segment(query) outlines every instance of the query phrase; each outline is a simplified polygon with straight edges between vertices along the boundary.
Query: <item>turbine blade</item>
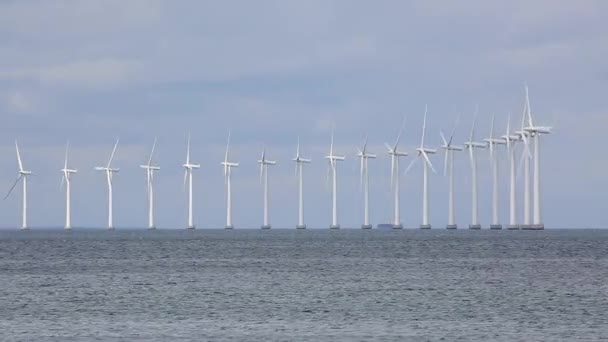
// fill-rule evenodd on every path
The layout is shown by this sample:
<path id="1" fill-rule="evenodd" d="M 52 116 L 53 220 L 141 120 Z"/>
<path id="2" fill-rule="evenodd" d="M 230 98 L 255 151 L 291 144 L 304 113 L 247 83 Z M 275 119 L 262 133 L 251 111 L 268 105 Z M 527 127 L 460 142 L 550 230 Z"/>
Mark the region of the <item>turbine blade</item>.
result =
<path id="1" fill-rule="evenodd" d="M 408 174 L 416 162 L 418 158 L 416 157 L 412 159 L 412 160 L 406 169 L 404 173 L 406 175 Z"/>
<path id="2" fill-rule="evenodd" d="M 459 124 L 460 120 L 460 114 L 458 114 L 449 140 L 448 145 L 451 146 L 455 133 L 456 130 Z"/>
<path id="3" fill-rule="evenodd" d="M 65 159 L 64 165 L 64 169 L 67 169 L 68 167 L 68 162 L 69 146 L 69 139 L 66 144 Z"/>
<path id="4" fill-rule="evenodd" d="M 184 183 L 184 188 L 186 187 L 187 181 L 188 172 L 188 168 L 186 168 L 185 171 L 184 176 L 184 180 L 183 185 Z"/>
<path id="5" fill-rule="evenodd" d="M 297 139 L 297 143 L 296 158 L 297 160 L 300 156 L 300 139 L 298 135 Z"/>
<path id="6" fill-rule="evenodd" d="M 445 152 L 444 161 L 443 176 L 445 177 L 447 175 L 448 159 L 448 153 L 450 153 L 450 150 L 446 149 Z"/>
<path id="7" fill-rule="evenodd" d="M 406 118 L 404 115 L 404 117 L 401 128 L 400 129 L 396 140 L 394 146 L 393 150 L 396 151 L 402 135 L 403 131 L 405 127 L 406 122 Z"/>
<path id="8" fill-rule="evenodd" d="M 119 138 L 117 138 L 116 142 L 113 149 L 108 163 L 107 168 L 110 168 L 112 162 L 115 155 L 116 150 L 119 142 Z"/>
<path id="9" fill-rule="evenodd" d="M 532 118 L 530 102 L 529 97 L 529 92 L 527 84 L 525 86 L 525 95 L 526 99 L 527 111 L 528 125 L 531 127 L 533 127 L 533 122 Z"/>
<path id="10" fill-rule="evenodd" d="M 425 110 L 423 120 L 423 124 L 421 142 L 421 149 L 424 145 L 424 141 L 426 129 L 426 124 L 428 108 L 428 105 L 425 105 Z"/>
<path id="11" fill-rule="evenodd" d="M 149 158 L 148 162 L 148 166 L 151 166 L 152 159 L 154 154 L 155 148 L 157 141 L 157 137 L 155 137 L 154 140 L 151 152 Z"/>
<path id="12" fill-rule="evenodd" d="M 64 170 L 64 174 L 61 178 L 59 190 L 62 190 L 63 188 L 64 182 L 66 177 L 66 173 Z"/>
<path id="13" fill-rule="evenodd" d="M 476 109 L 474 114 L 472 126 L 470 134 L 469 142 L 473 142 L 475 129 L 478 112 L 478 106 L 476 106 Z"/>
<path id="14" fill-rule="evenodd" d="M 442 130 L 440 130 L 440 135 L 444 144 L 444 146 L 449 147 L 448 142 L 446 139 Z"/>
<path id="15" fill-rule="evenodd" d="M 361 156 L 360 159 L 360 179 L 359 190 L 361 191 L 363 186 L 364 170 L 364 158 L 366 157 Z"/>
<path id="16" fill-rule="evenodd" d="M 423 150 L 421 154 L 422 154 L 426 162 L 431 169 L 434 174 L 436 174 L 437 173 L 426 152 Z"/>
<path id="17" fill-rule="evenodd" d="M 366 135 L 365 137 L 363 146 L 361 152 L 362 154 L 366 154 L 367 143 L 368 141 L 368 136 Z"/>
<path id="18" fill-rule="evenodd" d="M 506 135 L 506 139 L 507 151 L 510 151 L 511 147 L 510 130 L 511 118 L 511 114 L 509 114 L 508 117 Z"/>
<path id="19" fill-rule="evenodd" d="M 228 158 L 229 148 L 231 136 L 231 130 L 228 130 L 228 136 L 226 148 L 225 156 L 225 160 L 226 164 L 228 162 Z"/>
<path id="20" fill-rule="evenodd" d="M 395 158 L 398 158 L 394 155 L 391 155 L 391 177 L 390 179 L 391 183 L 391 187 L 392 187 L 394 183 L 395 171 L 396 162 L 395 164 Z"/>
<path id="21" fill-rule="evenodd" d="M 260 179 L 260 183 L 262 183 L 264 171 L 264 164 L 262 161 L 260 164 L 260 171 L 259 175 Z"/>
<path id="22" fill-rule="evenodd" d="M 189 165 L 190 163 L 190 133 L 188 133 L 187 143 L 187 147 L 186 164 Z"/>
<path id="23" fill-rule="evenodd" d="M 333 152 L 334 138 L 334 127 L 332 127 L 331 135 L 330 152 L 330 156 L 333 156 Z M 330 162 L 331 164 L 331 161 Z"/>
<path id="24" fill-rule="evenodd" d="M 24 171 L 23 166 L 22 160 L 20 154 L 18 144 L 16 140 L 15 139 L 15 144 L 17 157 L 18 161 L 19 169 L 20 171 Z"/>
<path id="25" fill-rule="evenodd" d="M 388 143 L 385 143 L 385 145 L 390 153 L 391 151 L 392 153 L 393 149 Z"/>
<path id="26" fill-rule="evenodd" d="M 19 175 L 9 190 L 4 198 L 5 199 L 7 199 L 13 190 L 16 186 L 19 181 L 22 177 L 22 176 L 20 173 Z"/>

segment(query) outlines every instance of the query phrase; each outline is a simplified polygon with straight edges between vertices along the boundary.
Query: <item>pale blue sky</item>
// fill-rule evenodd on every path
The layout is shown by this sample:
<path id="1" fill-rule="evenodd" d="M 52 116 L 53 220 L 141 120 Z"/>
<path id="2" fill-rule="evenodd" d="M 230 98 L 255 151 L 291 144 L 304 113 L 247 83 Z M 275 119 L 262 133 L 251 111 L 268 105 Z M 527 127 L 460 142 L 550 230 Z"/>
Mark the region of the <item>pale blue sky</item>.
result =
<path id="1" fill-rule="evenodd" d="M 543 160 L 545 224 L 550 227 L 607 227 L 608 184 L 606 155 L 601 138 L 608 128 L 606 93 L 608 77 L 608 3 L 604 1 L 463 1 L 453 2 L 407 1 L 90 1 L 3 1 L 0 5 L 0 170 L 0 183 L 7 191 L 18 170 L 12 141 L 19 138 L 25 166 L 36 173 L 30 180 L 30 220 L 32 226 L 62 226 L 64 195 L 59 190 L 64 145 L 68 137 L 73 145 L 71 166 L 80 170 L 73 180 L 74 226 L 103 226 L 106 220 L 106 192 L 104 178 L 92 168 L 106 162 L 116 136 L 121 138 L 115 165 L 122 170 L 115 178 L 115 222 L 118 227 L 146 225 L 145 173 L 139 166 L 146 158 L 155 135 L 159 137 L 157 160 L 162 169 L 156 179 L 158 226 L 185 227 L 185 194 L 182 183 L 186 135 L 193 132 L 193 160 L 203 165 L 195 177 L 195 222 L 200 228 L 224 226 L 223 151 L 228 127 L 233 131 L 233 159 L 242 165 L 234 172 L 235 226 L 257 227 L 262 223 L 261 192 L 256 162 L 265 144 L 270 157 L 280 161 L 271 171 L 271 223 L 276 227 L 294 227 L 296 219 L 296 186 L 292 160 L 297 135 L 301 136 L 303 153 L 314 160 L 306 172 L 307 224 L 325 228 L 330 222 L 330 197 L 325 185 L 330 123 L 335 122 L 337 150 L 348 157 L 340 166 L 340 220 L 343 226 L 359 227 L 362 221 L 356 148 L 368 133 L 372 151 L 383 157 L 370 162 L 373 223 L 388 221 L 391 208 L 388 179 L 390 161 L 382 144 L 394 139 L 403 116 L 408 118 L 403 147 L 410 152 L 419 141 L 424 105 L 429 104 L 428 146 L 440 145 L 439 129 L 450 130 L 457 113 L 463 114 L 456 140 L 462 143 L 468 133 L 475 103 L 480 105 L 478 139 L 488 136 L 491 113 L 497 115 L 497 130 L 504 131 L 509 112 L 519 120 L 523 103 L 523 83 L 529 83 L 536 121 L 556 125 L 555 134 L 545 138 Z M 402 216 L 407 227 L 421 224 L 421 175 L 418 168 L 403 180 Z M 463 227 L 470 222 L 469 165 L 463 153 L 457 160 L 458 223 Z M 443 228 L 446 222 L 446 180 L 438 174 L 431 178 L 431 224 Z M 481 223 L 489 225 L 489 163 L 486 151 L 479 154 Z M 19 226 L 20 192 L 0 204 L 1 227 Z M 502 221 L 507 219 L 505 153 L 501 154 L 503 170 Z M 442 169 L 442 155 L 432 158 L 437 169 Z"/>

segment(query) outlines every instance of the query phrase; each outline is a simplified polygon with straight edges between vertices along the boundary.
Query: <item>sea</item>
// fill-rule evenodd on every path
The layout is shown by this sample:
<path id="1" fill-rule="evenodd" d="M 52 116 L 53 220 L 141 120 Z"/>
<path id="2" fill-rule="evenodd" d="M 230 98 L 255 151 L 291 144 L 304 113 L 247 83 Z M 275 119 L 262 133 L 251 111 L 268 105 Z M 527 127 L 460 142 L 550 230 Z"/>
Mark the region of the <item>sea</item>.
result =
<path id="1" fill-rule="evenodd" d="M 227 231 L 218 229 L 176 230 L 77 230 L 71 231 L 33 229 L 29 231 L 0 231 L 0 341 L 603 341 L 608 340 L 608 230 L 482 231 L 456 230 L 341 230 L 249 229 Z"/>

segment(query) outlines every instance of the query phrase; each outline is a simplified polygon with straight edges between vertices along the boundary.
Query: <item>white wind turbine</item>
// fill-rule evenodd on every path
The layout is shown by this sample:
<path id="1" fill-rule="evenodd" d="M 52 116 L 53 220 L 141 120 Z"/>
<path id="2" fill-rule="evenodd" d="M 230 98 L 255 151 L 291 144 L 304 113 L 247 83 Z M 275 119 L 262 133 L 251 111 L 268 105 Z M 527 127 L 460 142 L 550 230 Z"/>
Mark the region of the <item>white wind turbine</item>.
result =
<path id="1" fill-rule="evenodd" d="M 188 185 L 188 229 L 196 229 L 193 221 L 193 169 L 200 169 L 200 164 L 195 164 L 191 163 L 190 154 L 190 135 L 188 135 L 187 148 L 186 162 L 182 165 L 185 169 L 184 178 L 184 186 Z"/>
<path id="2" fill-rule="evenodd" d="M 540 230 L 544 229 L 544 224 L 542 220 L 541 205 L 541 189 L 540 166 L 540 137 L 544 134 L 551 134 L 552 127 L 542 126 L 535 126 L 533 123 L 531 110 L 527 85 L 525 88 L 527 113 L 528 119 L 528 126 L 524 128 L 525 131 L 531 134 L 534 145 L 534 166 L 533 173 L 534 177 L 533 188 L 533 218 L 532 229 Z"/>
<path id="3" fill-rule="evenodd" d="M 16 186 L 18 182 L 22 179 L 23 188 L 22 199 L 23 200 L 22 207 L 22 225 L 21 229 L 25 230 L 29 229 L 27 222 L 27 177 L 33 173 L 30 171 L 24 170 L 23 165 L 20 154 L 17 141 L 15 141 L 15 145 L 19 169 L 17 178 L 8 192 L 4 199 L 8 198 L 8 197 Z"/>
<path id="4" fill-rule="evenodd" d="M 474 149 L 479 148 L 485 148 L 487 144 L 476 142 L 474 140 L 474 135 L 477 116 L 477 109 L 473 121 L 472 128 L 470 134 L 469 141 L 464 144 L 467 149 L 468 149 L 470 160 L 472 176 L 471 178 L 472 190 L 472 200 L 471 223 L 469 226 L 470 229 L 481 229 L 478 216 L 478 206 L 477 173 L 477 165 L 475 156 Z"/>
<path id="5" fill-rule="evenodd" d="M 268 204 L 269 194 L 268 171 L 268 165 L 276 165 L 276 161 L 266 159 L 266 151 L 264 147 L 261 158 L 257 161 L 260 165 L 260 180 L 263 184 L 263 225 L 260 227 L 263 229 L 270 229 L 271 227 L 269 220 L 269 208 Z"/>
<path id="6" fill-rule="evenodd" d="M 154 220 L 154 192 L 153 188 L 154 172 L 160 170 L 160 167 L 152 165 L 152 161 L 154 154 L 157 139 L 155 138 L 149 158 L 147 164 L 139 166 L 144 169 L 145 169 L 146 173 L 147 186 L 148 206 L 148 229 L 154 229 L 156 228 Z"/>
<path id="7" fill-rule="evenodd" d="M 491 124 L 490 137 L 483 140 L 486 142 L 490 152 L 490 158 L 492 177 L 492 219 L 490 229 L 501 230 L 502 226 L 499 222 L 499 213 L 498 202 L 499 198 L 498 179 L 498 172 L 499 168 L 495 150 L 498 145 L 506 145 L 506 140 L 502 138 L 494 138 L 495 118 L 494 114 L 492 117 Z"/>
<path id="8" fill-rule="evenodd" d="M 77 173 L 77 170 L 68 168 L 69 143 L 69 141 L 66 145 L 65 157 L 64 168 L 60 170 L 63 174 L 61 182 L 60 188 L 62 188 L 64 183 L 66 184 L 66 210 L 65 229 L 68 230 L 72 229 L 71 221 L 71 174 Z"/>
<path id="9" fill-rule="evenodd" d="M 332 222 L 329 229 L 339 229 L 340 227 L 338 222 L 337 193 L 337 161 L 344 161 L 346 157 L 342 156 L 334 155 L 333 144 L 334 146 L 334 130 L 332 129 L 331 137 L 331 141 L 329 154 L 325 158 L 329 160 L 329 172 L 331 172 L 332 178 Z"/>
<path id="10" fill-rule="evenodd" d="M 312 162 L 308 159 L 302 158 L 300 154 L 300 143 L 298 137 L 296 156 L 293 160 L 296 164 L 296 175 L 298 178 L 298 223 L 296 227 L 298 229 L 306 229 L 306 226 L 304 222 L 303 187 L 303 164 Z"/>
<path id="11" fill-rule="evenodd" d="M 520 226 L 521 229 L 531 229 L 530 202 L 530 163 L 529 163 L 531 156 L 529 145 L 529 140 L 533 134 L 525 130 L 528 110 L 528 102 L 526 98 L 524 103 L 524 107 L 520 130 L 515 133 L 523 143 L 522 153 L 519 167 L 523 167 L 523 189 L 523 222 Z"/>
<path id="12" fill-rule="evenodd" d="M 231 134 L 229 130 L 228 134 L 228 138 L 226 147 L 225 158 L 224 162 L 220 164 L 224 166 L 224 174 L 226 189 L 226 224 L 225 229 L 233 229 L 232 216 L 232 201 L 231 197 L 232 193 L 231 188 L 231 171 L 233 167 L 237 167 L 240 165 L 237 163 L 229 162 L 228 158 L 229 154 L 229 147 Z"/>
<path id="13" fill-rule="evenodd" d="M 408 154 L 404 152 L 398 151 L 398 146 L 406 121 L 404 117 L 402 125 L 400 129 L 396 140 L 393 146 L 392 146 L 387 143 L 384 143 L 388 150 L 388 153 L 391 157 L 391 184 L 394 197 L 394 202 L 393 229 L 402 229 L 403 227 L 400 218 L 400 187 L 399 158 L 402 157 L 408 156 Z"/>
<path id="14" fill-rule="evenodd" d="M 372 225 L 370 224 L 369 215 L 369 185 L 368 164 L 368 160 L 376 158 L 376 154 L 372 154 L 367 151 L 367 137 L 366 137 L 363 144 L 362 148 L 358 152 L 357 156 L 360 158 L 360 170 L 361 184 L 363 188 L 364 196 L 364 222 L 361 229 L 371 229 Z"/>
<path id="15" fill-rule="evenodd" d="M 437 151 L 434 149 L 424 148 L 424 142 L 426 130 L 426 122 L 428 106 L 425 109 L 420 147 L 416 149 L 417 154 L 416 158 L 411 161 L 410 164 L 406 170 L 406 175 L 411 168 L 421 156 L 424 158 L 423 163 L 423 200 L 422 223 L 420 226 L 421 229 L 430 229 L 431 227 L 429 220 L 429 203 L 428 180 L 428 168 L 430 167 L 434 174 L 436 172 L 428 155 L 431 154 L 435 154 Z"/>
<path id="16" fill-rule="evenodd" d="M 111 166 L 119 141 L 118 137 L 112 151 L 108 164 L 104 167 L 95 167 L 95 170 L 99 171 L 103 171 L 105 173 L 108 187 L 108 229 L 114 229 L 113 220 L 113 193 L 112 182 L 113 174 L 119 172 L 119 168 L 112 168 Z"/>
<path id="17" fill-rule="evenodd" d="M 448 202 L 449 207 L 448 212 L 448 220 L 447 229 L 457 229 L 457 225 L 455 221 L 454 202 L 454 151 L 463 151 L 463 146 L 456 146 L 452 144 L 456 128 L 457 128 L 459 119 L 457 119 L 449 139 L 448 141 L 442 132 L 440 132 L 441 137 L 443 141 L 443 146 L 441 147 L 445 150 L 444 169 L 443 173 L 445 177 L 449 169 L 448 180 L 449 183 Z"/>
<path id="18" fill-rule="evenodd" d="M 510 172 L 509 181 L 509 222 L 508 229 L 513 230 L 519 229 L 519 224 L 517 223 L 516 206 L 516 162 L 515 157 L 516 151 L 516 147 L 513 143 L 521 141 L 521 136 L 515 134 L 511 134 L 511 117 L 509 116 L 507 124 L 507 129 L 506 134 L 502 136 L 506 143 L 507 149 L 509 156 L 509 168 Z"/>

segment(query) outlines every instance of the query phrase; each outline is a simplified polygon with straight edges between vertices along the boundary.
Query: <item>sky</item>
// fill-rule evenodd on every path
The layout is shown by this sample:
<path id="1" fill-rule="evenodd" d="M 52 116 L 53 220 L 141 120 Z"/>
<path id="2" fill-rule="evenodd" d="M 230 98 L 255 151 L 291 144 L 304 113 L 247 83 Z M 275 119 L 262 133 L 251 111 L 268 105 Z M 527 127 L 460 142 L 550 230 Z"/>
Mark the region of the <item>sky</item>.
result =
<path id="1" fill-rule="evenodd" d="M 73 178 L 73 224 L 77 227 L 103 227 L 107 221 L 105 176 L 92 168 L 107 163 L 115 138 L 121 137 L 114 164 L 120 171 L 114 178 L 116 227 L 144 227 L 147 222 L 145 171 L 138 166 L 146 161 L 154 138 L 159 137 L 155 161 L 161 168 L 155 180 L 157 226 L 165 228 L 186 227 L 186 194 L 183 179 L 187 135 L 192 135 L 192 160 L 201 164 L 194 176 L 195 224 L 201 228 L 219 228 L 225 225 L 225 200 L 222 162 L 228 130 L 232 131 L 231 159 L 241 164 L 233 173 L 234 223 L 237 228 L 259 227 L 262 222 L 262 193 L 256 161 L 265 147 L 269 158 L 279 161 L 270 171 L 271 199 L 270 217 L 273 227 L 295 227 L 297 216 L 297 189 L 293 159 L 298 136 L 302 144 L 302 153 L 314 161 L 305 168 L 305 214 L 308 227 L 328 227 L 331 217 L 330 194 L 326 179 L 331 127 L 335 127 L 336 151 L 347 158 L 339 167 L 339 216 L 342 227 L 359 227 L 362 222 L 362 197 L 356 153 L 365 136 L 369 136 L 369 149 L 380 157 L 370 162 L 371 218 L 374 224 L 388 222 L 391 214 L 390 163 L 384 143 L 394 142 L 403 118 L 407 119 L 401 148 L 411 152 L 419 145 L 424 109 L 428 104 L 427 146 L 438 147 L 441 143 L 439 130 L 449 132 L 460 117 L 454 141 L 462 144 L 468 137 L 475 107 L 479 105 L 477 140 L 489 137 L 491 116 L 496 116 L 496 131 L 505 132 L 508 117 L 518 124 L 522 117 L 524 85 L 528 83 L 535 123 L 554 126 L 554 134 L 542 138 L 543 215 L 546 227 L 571 228 L 608 227 L 608 164 L 603 139 L 608 126 L 606 94 L 608 79 L 608 2 L 602 1 L 412 1 L 313 0 L 299 1 L 169 1 L 153 0 L 0 1 L 0 188 L 7 192 L 18 173 L 13 140 L 18 139 L 26 168 L 36 173 L 28 179 L 30 226 L 35 227 L 62 227 L 64 220 L 64 192 L 59 188 L 66 140 L 70 141 L 70 166 L 80 171 Z M 420 164 L 402 178 L 402 221 L 407 228 L 421 224 L 422 175 Z M 447 222 L 447 180 L 442 174 L 443 156 L 440 152 L 431 159 L 438 172 L 430 177 L 431 225 L 443 228 Z M 470 224 L 470 165 L 465 153 L 456 155 L 456 215 L 459 226 Z M 490 222 L 490 165 L 487 151 L 479 151 L 480 221 L 486 228 Z M 17 191 L 0 203 L 0 228 L 20 227 L 21 192 Z M 501 221 L 506 224 L 508 209 L 506 150 L 499 150 L 501 173 Z M 412 157 L 401 161 L 403 171 Z"/>

